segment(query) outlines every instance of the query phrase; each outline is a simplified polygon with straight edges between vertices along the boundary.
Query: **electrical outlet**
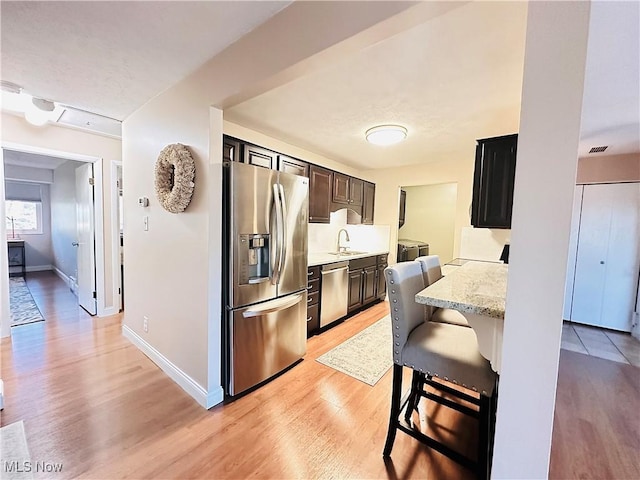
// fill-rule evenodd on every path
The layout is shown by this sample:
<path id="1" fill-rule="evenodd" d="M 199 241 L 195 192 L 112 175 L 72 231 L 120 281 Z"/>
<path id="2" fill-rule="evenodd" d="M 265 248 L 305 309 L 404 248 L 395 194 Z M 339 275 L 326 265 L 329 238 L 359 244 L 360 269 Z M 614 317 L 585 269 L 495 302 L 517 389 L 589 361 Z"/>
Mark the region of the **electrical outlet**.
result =
<path id="1" fill-rule="evenodd" d="M 147 316 L 144 316 L 143 319 L 143 328 L 144 332 L 148 332 L 148 320 L 149 320 Z"/>

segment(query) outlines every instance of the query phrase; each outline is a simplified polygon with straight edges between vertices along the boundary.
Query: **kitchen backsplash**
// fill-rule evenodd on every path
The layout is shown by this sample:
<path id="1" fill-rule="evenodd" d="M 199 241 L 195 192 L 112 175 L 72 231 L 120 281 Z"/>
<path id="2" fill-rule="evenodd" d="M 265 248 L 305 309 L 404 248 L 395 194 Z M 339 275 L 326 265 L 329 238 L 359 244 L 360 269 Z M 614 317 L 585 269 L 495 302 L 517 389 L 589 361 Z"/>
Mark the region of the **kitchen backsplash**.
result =
<path id="1" fill-rule="evenodd" d="M 344 233 L 341 241 L 343 246 L 348 246 L 350 250 L 365 251 L 385 251 L 389 249 L 390 226 L 386 225 L 348 225 L 346 222 L 346 212 L 343 210 L 331 214 L 331 224 L 324 224 L 310 223 L 308 227 L 308 251 L 311 253 L 323 253 L 337 251 L 337 236 L 340 229 L 345 228 L 349 234 L 350 242 L 344 243 Z"/>
<path id="2" fill-rule="evenodd" d="M 460 258 L 491 261 L 499 261 L 504 244 L 509 242 L 510 238 L 510 229 L 490 229 L 482 228 L 464 227 L 462 230 L 460 248 Z"/>

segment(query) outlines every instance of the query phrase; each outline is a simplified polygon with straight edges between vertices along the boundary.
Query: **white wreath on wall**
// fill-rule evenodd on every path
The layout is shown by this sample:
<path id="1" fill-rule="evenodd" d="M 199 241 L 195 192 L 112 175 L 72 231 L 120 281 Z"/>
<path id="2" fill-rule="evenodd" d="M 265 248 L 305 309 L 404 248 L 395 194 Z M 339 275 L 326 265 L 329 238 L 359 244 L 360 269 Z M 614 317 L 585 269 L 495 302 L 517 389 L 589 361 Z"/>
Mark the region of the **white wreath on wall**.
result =
<path id="1" fill-rule="evenodd" d="M 194 181 L 195 177 L 195 163 L 187 147 L 181 144 L 177 143 L 166 146 L 160 153 L 155 166 L 155 189 L 156 195 L 161 205 L 168 211 L 172 213 L 179 213 L 184 211 L 190 203 L 195 185 Z"/>

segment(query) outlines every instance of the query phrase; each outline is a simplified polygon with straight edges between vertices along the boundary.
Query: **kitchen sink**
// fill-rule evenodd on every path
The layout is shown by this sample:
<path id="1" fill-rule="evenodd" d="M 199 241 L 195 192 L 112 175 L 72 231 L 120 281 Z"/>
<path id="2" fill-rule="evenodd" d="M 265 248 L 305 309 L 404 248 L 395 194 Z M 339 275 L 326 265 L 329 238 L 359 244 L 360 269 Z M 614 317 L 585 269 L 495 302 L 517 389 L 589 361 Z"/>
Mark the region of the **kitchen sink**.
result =
<path id="1" fill-rule="evenodd" d="M 367 254 L 369 252 L 359 251 L 347 251 L 343 252 L 329 252 L 330 255 L 341 256 L 350 256 Z"/>

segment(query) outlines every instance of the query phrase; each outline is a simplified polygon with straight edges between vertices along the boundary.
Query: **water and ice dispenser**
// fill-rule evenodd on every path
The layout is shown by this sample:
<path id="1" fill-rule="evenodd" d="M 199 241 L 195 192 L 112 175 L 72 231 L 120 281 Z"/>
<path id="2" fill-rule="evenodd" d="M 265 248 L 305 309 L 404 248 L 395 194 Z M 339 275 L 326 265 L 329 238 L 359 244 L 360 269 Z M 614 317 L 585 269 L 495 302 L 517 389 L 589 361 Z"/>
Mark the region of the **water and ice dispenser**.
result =
<path id="1" fill-rule="evenodd" d="M 238 243 L 239 279 L 239 284 L 243 285 L 258 283 L 269 280 L 271 275 L 270 266 L 270 234 L 240 234 Z"/>

